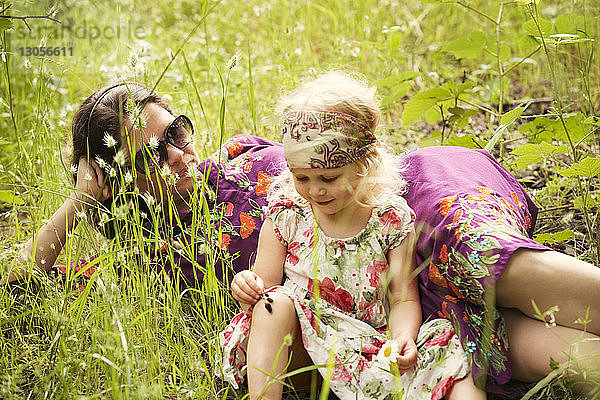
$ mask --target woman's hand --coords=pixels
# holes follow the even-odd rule
[[[231,288],[233,296],[236,300],[242,304],[253,305],[259,300],[265,289],[263,280],[255,273],[252,271],[246,270],[240,272],[235,275],[231,284]]]
[[[400,374],[404,373],[414,366],[416,364],[418,352],[417,347],[413,339],[409,338],[402,337],[398,337],[394,339],[398,343],[399,349],[399,356],[396,360]]]
[[[83,157],[79,159],[77,175],[76,190],[75,194],[79,200],[86,201],[93,199],[100,201],[104,201],[112,196],[111,190],[109,186],[104,184],[104,172],[96,162]]]

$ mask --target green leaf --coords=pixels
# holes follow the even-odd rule
[[[461,58],[472,59],[477,58],[483,51],[486,41],[486,37],[484,33],[479,31],[472,31],[468,39],[464,38],[459,38],[454,40],[447,45],[444,50],[453,53],[456,58],[461,59]]]
[[[0,190],[0,202],[11,203],[17,205],[23,205],[24,201],[15,195],[12,191],[4,190]]]
[[[566,145],[555,145],[545,142],[538,144],[526,144],[514,149],[511,154],[518,156],[516,164],[517,168],[521,170],[534,163],[542,161],[543,159],[556,154],[563,154],[569,152],[569,147]]]
[[[456,146],[474,149],[479,149],[483,147],[485,143],[477,138],[471,134],[466,134],[461,136],[455,135],[451,136],[444,141],[444,145],[452,146]]]
[[[409,125],[421,119],[428,110],[439,102],[452,98],[451,93],[445,89],[439,88],[432,88],[414,95],[411,99],[406,102],[404,108],[402,116],[402,121],[405,126]]]
[[[11,20],[7,18],[0,18],[0,33],[2,33],[4,31],[12,28],[13,24]]]
[[[600,174],[600,157],[598,158],[588,157],[574,164],[568,168],[559,172],[561,175],[569,177],[574,176],[581,176],[590,178]]]
[[[488,142],[484,148],[486,151],[491,152],[492,150],[498,142],[502,138],[504,133],[508,127],[510,125],[521,115],[525,108],[523,107],[516,107],[516,108],[506,113],[501,116],[500,125],[496,129],[492,137]]]
[[[570,137],[572,142],[579,142],[588,132],[590,128],[585,124],[583,116],[581,113],[577,113],[564,118],[567,131]],[[554,135],[556,139],[561,140],[567,141],[567,136],[563,125],[560,120],[556,120],[554,125]]]
[[[550,119],[546,117],[538,117],[532,121],[528,123],[523,124],[519,127],[519,131],[526,135],[529,140],[534,143],[539,143],[543,141],[550,142],[552,141],[554,136],[553,131],[554,131],[552,126],[554,122]]]
[[[466,109],[458,107],[452,107],[447,110],[452,114],[448,119],[449,123],[455,124],[461,127],[461,128],[465,128],[468,122],[470,117],[477,114],[477,111],[472,109]]]
[[[554,24],[554,30],[556,33],[569,34],[581,34],[580,30],[581,31],[585,31],[585,16],[573,13],[568,13],[560,15],[555,21]]]
[[[500,120],[500,124],[503,125],[508,125],[512,123],[518,118],[519,118],[525,109],[525,108],[520,106],[502,115]]]
[[[539,24],[542,31],[542,36],[545,38],[551,34],[553,25],[550,21],[541,18],[538,20]],[[526,32],[531,35],[535,37],[539,37],[540,35],[538,28],[533,20],[530,20],[525,23],[523,27]]]
[[[534,237],[534,240],[539,243],[544,243],[553,244],[557,242],[562,242],[570,239],[575,236],[573,231],[569,229],[565,229],[565,230],[551,234],[539,234]]]

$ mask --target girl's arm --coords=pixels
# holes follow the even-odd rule
[[[79,162],[78,169],[77,186],[72,193],[52,216],[40,229],[24,246],[21,252],[21,256],[16,262],[16,266],[7,277],[3,277],[1,282],[5,283],[18,280],[27,276],[27,271],[19,266],[30,258],[40,269],[47,271],[55,262],[66,241],[67,235],[73,230],[77,223],[76,214],[81,211],[85,212],[98,196],[101,202],[111,196],[109,186],[104,187],[101,194],[100,191],[104,177],[102,170],[93,160],[89,162],[82,158]]]
[[[390,305],[389,328],[393,339],[398,342],[400,349],[400,357],[397,361],[400,371],[403,372],[416,363],[417,351],[415,340],[422,321],[420,300],[418,291],[417,278],[415,273],[416,261],[414,254],[415,234],[413,229],[399,246],[389,251],[387,255],[389,267],[390,281],[389,285],[390,299]]]
[[[252,271],[243,271],[237,274],[234,278],[231,285],[233,297],[239,302],[245,311],[259,300],[265,289],[282,283],[283,275],[283,267],[286,255],[287,247],[278,240],[273,230],[273,224],[271,218],[266,218],[261,229],[258,244],[256,259]]]

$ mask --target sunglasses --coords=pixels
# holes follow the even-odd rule
[[[164,133],[165,140],[158,140],[158,145],[154,148],[150,147],[148,143],[144,144],[144,147],[135,154],[135,167],[138,172],[144,174],[148,173],[153,174],[156,170],[164,165],[168,160],[168,155],[167,144],[179,149],[185,149],[190,143],[190,137],[194,132],[191,120],[186,115],[179,115],[169,124]]]

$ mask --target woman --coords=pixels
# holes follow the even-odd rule
[[[204,160],[200,159],[191,141],[193,132],[191,121],[184,115],[176,116],[162,98],[145,86],[132,82],[115,84],[99,90],[86,99],[75,114],[72,127],[73,145],[72,164],[78,166],[75,177],[75,189],[34,238],[27,242],[23,250],[23,258],[30,257],[41,270],[51,269],[68,236],[78,222],[77,214],[92,213],[95,224],[109,238],[123,230],[123,219],[143,216],[139,222],[146,236],[160,245],[159,261],[168,273],[182,277],[189,285],[201,282],[207,267],[213,268],[217,278],[227,280],[237,271],[248,268],[252,263],[262,219],[261,207],[266,204],[265,195],[272,176],[280,171],[282,157],[280,147],[269,141],[247,135],[237,135],[224,144],[221,151]],[[193,206],[202,209],[209,210],[212,226],[190,228],[194,214]],[[116,218],[119,211],[134,203],[139,212]],[[26,275],[25,269],[15,269],[5,280],[10,282]],[[154,210],[155,198],[163,209]],[[176,209],[176,218],[169,213],[169,207]]]
[[[527,381],[539,380],[550,371],[550,358],[559,362],[566,361],[566,355],[590,355],[583,364],[598,365],[599,342],[586,340],[573,349],[568,345],[581,338],[597,339],[600,332],[600,269],[571,257],[549,250],[528,238],[533,231],[536,209],[514,178],[486,152],[451,147],[434,147],[408,153],[405,157],[410,166],[404,174],[410,186],[405,198],[417,214],[416,224],[420,229],[416,256],[421,266],[419,282],[423,306],[423,319],[442,316],[452,320],[466,351],[473,353],[474,376],[480,386],[491,392],[506,392],[502,385],[512,377]],[[187,122],[185,118],[176,118],[160,97],[142,85],[130,83],[104,88],[86,99],[75,116],[73,126],[74,162],[79,164],[76,180],[76,189],[38,234],[36,252],[33,238],[25,246],[24,255],[34,254],[35,264],[46,270],[53,264],[76,220],[75,212],[88,209],[96,200],[108,204],[117,186],[104,183],[106,167],[100,168],[98,161],[113,165],[120,146],[128,144],[128,157],[122,169],[132,173],[140,193],[146,192],[162,201],[163,206],[174,203],[183,223],[174,236],[189,240],[190,232],[185,230],[185,222],[193,212],[195,205],[189,203],[197,188],[190,170],[205,174],[207,186],[215,190],[216,197],[209,201],[219,234],[202,238],[209,244],[217,242],[213,249],[226,248],[234,257],[232,264],[235,271],[246,269],[251,265],[262,221],[259,210],[265,203],[266,187],[285,161],[281,145],[247,135],[236,136],[216,154],[202,161],[187,140],[169,132],[174,122]],[[484,204],[483,210],[497,210],[496,203],[513,213],[499,216],[487,226],[487,240],[508,235],[518,239],[491,247],[486,243],[476,256],[488,262],[481,268],[464,271],[466,265],[478,265],[468,261],[469,229],[481,228],[490,218],[475,219],[477,226],[469,226],[474,221],[462,218],[477,209],[472,202]],[[194,259],[178,253],[162,264],[172,273],[181,272],[188,281],[196,282],[213,263],[202,253]],[[486,293],[486,304],[474,304],[452,289],[456,279],[468,279]],[[549,330],[543,322],[535,319],[531,299],[543,310],[553,305],[559,305],[555,327]],[[584,314],[588,306],[592,320],[582,333],[583,327],[572,322]],[[180,175],[180,180],[166,179],[157,170],[165,165]],[[219,279],[231,278],[222,262],[213,265]],[[141,112],[146,125],[139,123],[135,107],[126,107],[130,97]],[[109,132],[118,144],[106,147],[105,132]],[[164,218],[160,223],[165,231],[174,225]],[[8,279],[13,280],[23,276],[23,271],[14,271]],[[496,284],[484,285],[486,275],[497,279]],[[121,132],[120,115],[126,128]]]

